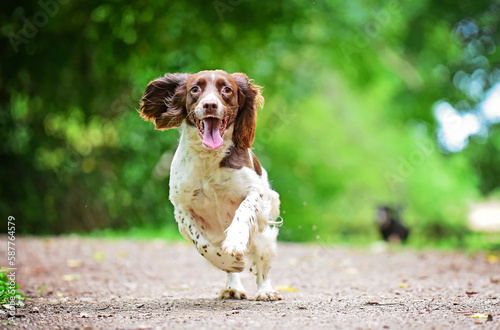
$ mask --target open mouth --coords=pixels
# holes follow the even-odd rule
[[[228,118],[224,118],[210,117],[211,116],[200,119],[196,119],[196,125],[201,136],[203,144],[208,147],[212,149],[217,149],[221,147],[223,143],[222,137],[224,133],[227,126]]]

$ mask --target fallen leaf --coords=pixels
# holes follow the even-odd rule
[[[281,285],[277,286],[276,290],[281,291],[292,292],[296,292],[300,291],[296,288],[294,288],[288,285]]]
[[[93,259],[97,262],[101,262],[104,261],[105,255],[103,251],[99,250],[100,251],[96,251],[93,255]]]
[[[58,292],[57,294],[56,292],[56,296],[60,298],[63,297],[63,293]]]
[[[365,303],[367,304],[365,305],[379,305],[379,302],[373,301],[369,301]]]
[[[125,259],[128,257],[128,252],[123,250],[120,251],[119,250],[117,254],[118,258]]]
[[[491,254],[487,256],[486,259],[488,263],[493,264],[498,263],[500,259],[500,256],[496,255],[491,255]]]
[[[71,268],[77,268],[82,266],[83,265],[83,261],[78,259],[68,259],[67,262],[67,266]]]
[[[400,288],[407,288],[410,286],[408,284],[404,284],[402,283],[397,286]]]
[[[473,295],[478,294],[478,292],[474,291],[466,291],[466,293],[465,291],[466,295],[470,296],[469,297]]]
[[[490,283],[495,284],[500,283],[500,278],[496,278],[490,277]]]
[[[489,315],[479,313],[475,313],[477,314],[473,314],[473,315],[469,317],[474,318],[486,318],[487,320],[488,316]]]
[[[79,280],[80,279],[80,275],[78,274],[66,274],[62,276],[62,279],[65,281],[69,281],[67,282]]]
[[[18,324],[18,323],[7,320],[5,321],[4,322],[3,320],[2,325],[8,325],[17,326]]]

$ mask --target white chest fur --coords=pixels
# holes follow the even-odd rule
[[[250,191],[258,191],[263,194],[265,189],[262,185],[262,179],[251,168],[233,169],[219,166],[231,145],[231,141],[227,142],[218,150],[211,150],[201,145],[197,136],[190,136],[198,133],[184,126],[182,132],[179,146],[176,152],[171,166],[170,187],[170,199],[176,209],[181,209],[195,220],[193,224],[199,232],[203,233],[209,241],[218,246],[225,239],[225,231],[232,222],[235,212]]]
[[[202,145],[195,129],[189,128],[184,122],[179,146],[172,161],[170,181],[170,199],[175,208],[175,217],[182,235],[193,243],[201,255],[217,267],[229,272],[241,272],[244,266],[242,258],[246,251],[252,251],[254,243],[262,240],[251,238],[257,233],[268,232],[263,236],[268,236],[271,241],[276,239],[277,230],[269,231],[269,227],[279,215],[279,195],[269,187],[266,171],[262,168],[261,176],[255,170],[245,166],[237,169],[221,166],[221,162],[233,146],[230,139],[225,141],[222,147],[216,150],[210,150]],[[232,134],[232,127],[225,133]]]

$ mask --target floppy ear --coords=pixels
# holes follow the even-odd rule
[[[140,103],[140,113],[141,117],[155,123],[155,128],[159,130],[165,130],[177,127],[181,124],[183,119],[187,117],[186,102],[187,93],[186,88],[186,84],[189,78],[190,74],[177,74],[166,74],[165,76],[152,81],[148,84]]]
[[[245,149],[247,148],[251,148],[254,140],[257,112],[257,105],[263,106],[264,100],[261,94],[261,87],[252,83],[246,75],[242,73],[235,73],[232,75],[238,84],[239,92],[238,99],[239,103],[239,107],[234,126],[233,137],[233,141],[235,145]]]

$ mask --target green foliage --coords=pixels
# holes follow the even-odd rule
[[[9,277],[9,270],[2,270],[0,266],[0,305],[2,306],[7,305],[19,307],[24,307],[24,303],[22,302],[25,298],[25,295],[18,290],[19,286],[13,281]]]
[[[495,182],[488,178],[500,168],[493,152],[498,144],[498,130],[492,131],[490,138],[457,155],[444,154],[437,146],[432,106],[437,100],[458,97],[451,75],[462,66],[463,45],[452,36],[454,24],[471,14],[498,23],[498,16],[488,15],[490,3],[478,2],[464,4],[397,1],[354,2],[324,1],[228,2],[176,1],[163,2],[117,1],[55,3],[58,9],[23,42],[12,44],[14,34],[21,37],[26,33],[26,19],[32,23],[42,8],[39,2],[2,2],[0,32],[5,36],[0,67],[0,163],[3,169],[0,179],[0,211],[20,219],[19,232],[41,234],[107,229],[126,231],[131,228],[161,228],[176,231],[172,207],[168,199],[168,166],[176,147],[178,132],[157,132],[137,115],[138,102],[148,82],[167,72],[194,72],[210,68],[245,72],[264,88],[265,106],[259,113],[255,150],[281,197],[284,222],[280,239],[303,241],[319,240],[328,241],[348,240],[359,235],[374,239],[378,237],[374,224],[375,208],[380,204],[401,205],[405,221],[412,227],[412,237],[436,239],[465,236],[467,204],[490,191]],[[490,63],[498,63],[498,55],[492,55]]]

